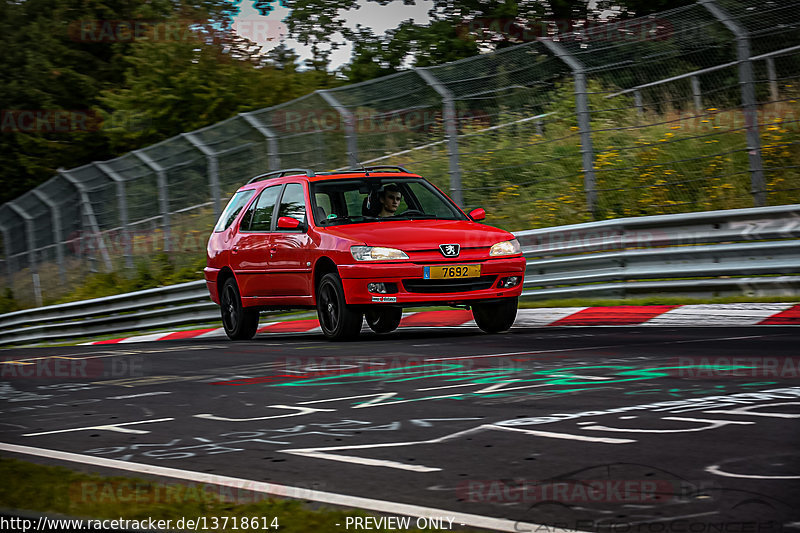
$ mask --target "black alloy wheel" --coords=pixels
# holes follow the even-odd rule
[[[317,309],[320,325],[324,335],[331,340],[343,340],[355,338],[360,332],[363,319],[363,313],[346,304],[344,292],[340,277],[335,273],[329,273],[321,278],[317,291]]]
[[[223,285],[220,297],[221,317],[226,335],[232,340],[249,340],[253,338],[257,332],[259,319],[259,311],[243,307],[238,287],[234,278],[228,278]]]

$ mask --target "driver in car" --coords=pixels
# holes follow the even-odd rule
[[[388,184],[379,192],[379,198],[381,206],[381,210],[378,214],[378,217],[387,217],[394,216],[402,199],[402,194],[396,184]]]

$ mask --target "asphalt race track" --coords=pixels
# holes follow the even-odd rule
[[[387,335],[365,334],[359,342],[332,343],[317,334],[276,336],[248,342],[203,339],[109,346],[9,349],[2,352],[0,391],[0,451],[5,455],[107,472],[144,471],[149,464],[159,476],[209,481],[324,501],[358,502],[389,515],[413,512],[403,505],[423,506],[431,516],[453,513],[457,525],[521,531],[599,531],[663,533],[752,533],[800,530],[800,329],[779,326],[726,328],[516,328],[506,335],[484,335],[476,329],[406,330]]]

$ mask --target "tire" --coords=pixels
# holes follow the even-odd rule
[[[472,304],[472,310],[473,316],[479,328],[485,332],[490,333],[497,333],[509,330],[513,324],[516,317],[518,303],[517,298],[511,298],[506,301],[495,303]]]
[[[341,280],[337,273],[329,273],[322,277],[317,289],[317,311],[320,325],[324,335],[330,340],[343,340],[355,338],[359,335],[363,320],[363,314],[346,304]]]
[[[365,317],[368,325],[375,333],[387,333],[396,330],[402,318],[402,307],[378,307],[380,308],[370,309],[365,312]]]
[[[224,329],[230,340],[249,340],[253,338],[257,332],[259,319],[259,313],[257,310],[243,307],[238,287],[234,278],[228,278],[223,285],[220,300],[221,315]]]

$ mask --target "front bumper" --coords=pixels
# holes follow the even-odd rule
[[[339,273],[342,279],[346,302],[351,305],[394,304],[402,306],[440,304],[466,304],[476,300],[517,297],[521,295],[526,262],[525,257],[519,257],[493,259],[481,261],[449,262],[422,264],[410,262],[380,263],[362,263],[347,265],[338,265]],[[443,283],[438,280],[424,280],[424,266],[451,266],[461,264],[481,264],[481,278],[464,278]],[[397,288],[397,293],[381,294],[368,291],[368,283],[393,283]],[[510,288],[497,287],[502,279],[511,276],[520,276],[520,283]]]

